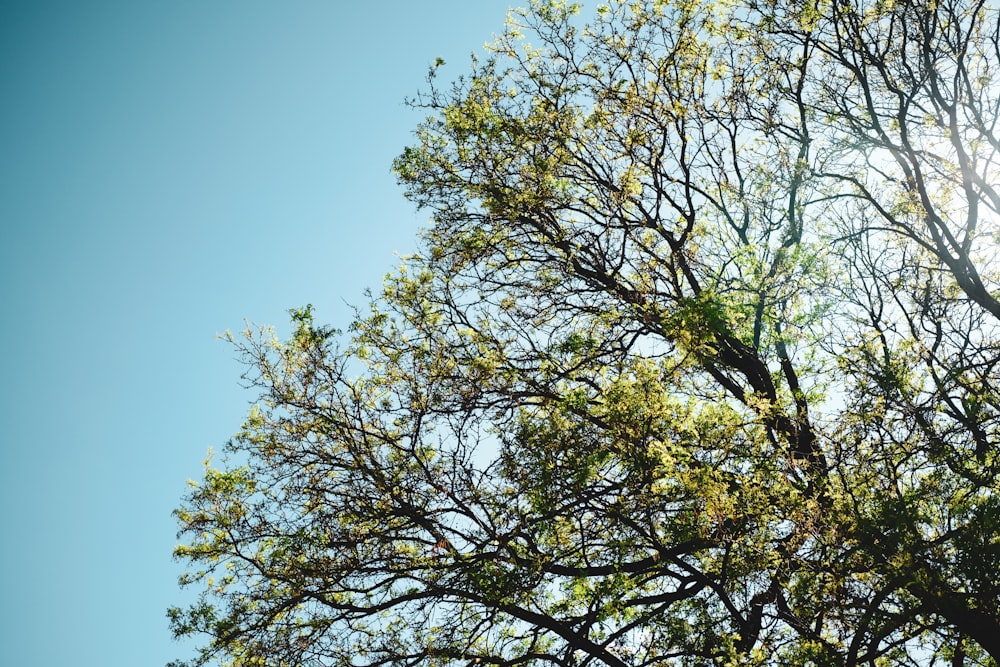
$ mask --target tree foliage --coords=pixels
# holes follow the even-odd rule
[[[1000,310],[997,257],[1000,240],[1000,16],[986,2],[862,0],[660,0],[612,1],[584,20],[573,6],[542,0],[519,12],[467,76],[442,86],[434,77],[415,103],[429,116],[394,167],[410,198],[433,216],[419,255],[407,259],[345,336],[314,323],[310,308],[293,312],[294,334],[284,342],[265,330],[233,339],[261,396],[219,467],[210,464],[177,513],[184,542],[176,551],[203,597],[169,614],[175,634],[208,636],[196,664],[267,665],[996,665],[1000,657]]]

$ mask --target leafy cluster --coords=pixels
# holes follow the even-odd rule
[[[441,88],[434,79],[415,104],[429,115],[394,167],[411,200],[433,215],[419,255],[409,258],[346,336],[315,324],[309,308],[293,312],[294,334],[283,342],[266,330],[232,338],[261,397],[218,469],[210,465],[177,512],[184,541],[175,554],[190,566],[182,583],[201,587],[198,603],[169,613],[175,635],[208,637],[195,665],[285,666],[468,665],[997,665],[1000,658],[1000,282],[995,251],[1000,240],[1000,14],[985,2],[861,0],[657,0],[611,1],[585,21],[573,4],[541,0],[512,13],[506,30],[465,77]]]

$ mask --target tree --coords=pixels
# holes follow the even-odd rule
[[[345,335],[314,323],[311,308],[293,311],[294,334],[285,342],[264,330],[233,339],[261,396],[219,468],[210,464],[177,513],[185,543],[175,553],[191,567],[182,582],[203,588],[199,603],[169,612],[174,634],[209,637],[196,664],[271,665],[997,665],[1000,658],[1000,312],[997,245],[1000,240],[1000,14],[984,2],[636,0],[600,6],[588,23],[569,5],[541,0],[519,13],[469,75],[442,87],[433,76],[417,104],[429,115],[394,167],[410,198],[433,215],[419,255],[409,258]]]

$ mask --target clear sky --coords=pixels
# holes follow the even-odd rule
[[[0,348],[4,356],[0,393],[6,414],[0,425],[0,664],[19,667],[160,665],[191,650],[169,639],[164,609],[185,599],[175,586],[179,568],[169,556],[176,541],[172,512],[211,446],[220,446],[237,428],[252,396],[239,387],[240,366],[217,333],[242,327],[244,319],[285,326],[288,308],[313,303],[324,323],[345,324],[367,285],[376,288],[427,221],[404,200],[390,172],[391,159],[407,144],[420,115],[401,103],[420,89],[428,67],[439,55],[448,61],[441,77],[457,76],[468,69],[468,57],[502,28],[508,0],[391,0],[387,2],[222,0],[80,1],[0,0]]]

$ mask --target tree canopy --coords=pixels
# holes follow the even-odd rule
[[[198,603],[168,612],[175,635],[207,637],[195,665],[307,666],[997,665],[1000,660],[1000,340],[1000,13],[986,2],[862,0],[614,0],[584,16],[574,5],[540,0],[511,15],[506,29],[462,78],[441,84],[433,71],[415,104],[428,115],[394,167],[411,200],[432,216],[418,255],[409,257],[344,334],[314,322],[311,307],[292,311],[294,333],[284,341],[265,328],[232,338],[261,397],[219,464],[211,462],[178,511],[186,583],[202,590]]]

